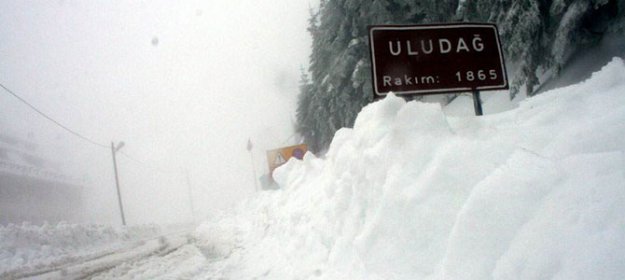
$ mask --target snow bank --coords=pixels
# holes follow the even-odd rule
[[[3,274],[18,270],[24,271],[51,266],[81,259],[85,259],[123,247],[126,243],[141,240],[155,236],[161,232],[161,228],[154,225],[132,226],[121,228],[99,225],[80,225],[64,223],[59,223],[55,225],[46,224],[38,226],[25,223],[21,225],[10,224],[6,226],[0,226],[0,279]]]
[[[291,160],[273,174],[282,189],[274,192],[266,192],[247,202],[230,217],[205,223],[197,234],[208,248],[211,242],[230,244],[215,250],[228,255],[222,261],[233,279],[480,279],[621,279],[625,272],[625,152],[625,62],[616,58],[586,81],[576,85],[551,91],[524,101],[515,110],[482,117],[447,117],[438,105],[411,102],[392,96],[368,106],[359,114],[353,129],[338,130],[324,160],[307,153],[303,161]]]

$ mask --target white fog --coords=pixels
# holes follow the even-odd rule
[[[0,1],[0,82],[53,119],[87,138],[108,147],[112,141],[126,143],[121,152],[133,158],[118,155],[121,189],[128,224],[186,222],[191,219],[186,175],[188,171],[197,218],[225,209],[254,192],[251,158],[246,148],[248,138],[252,140],[257,177],[266,171],[264,150],[292,143],[294,110],[301,67],[306,67],[310,48],[310,38],[306,31],[310,1],[273,1],[135,1]],[[120,224],[110,148],[94,145],[69,133],[41,116],[12,96],[4,92],[0,96],[0,123],[2,132],[36,144],[36,153],[53,162],[51,166],[74,178],[82,188],[84,222]]]

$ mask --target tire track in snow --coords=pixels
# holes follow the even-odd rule
[[[180,247],[192,241],[188,231],[180,232],[163,235],[159,237],[149,239],[132,243],[129,247],[123,248],[113,252],[109,251],[94,255],[87,258],[79,258],[74,261],[61,264],[44,267],[28,271],[14,271],[1,276],[4,279],[32,279],[36,280],[45,279],[87,279],[96,274],[113,268],[124,263],[131,262],[154,255],[160,254],[165,255],[174,251]]]

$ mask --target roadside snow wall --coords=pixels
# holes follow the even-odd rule
[[[363,109],[352,128],[338,130],[324,160],[307,153],[303,161],[292,160],[273,173],[282,190],[264,193],[242,205],[234,215],[200,226],[199,236],[206,232],[205,242],[220,240],[219,251],[228,253],[222,263],[233,279],[460,279],[623,279],[625,267],[625,63],[616,58],[586,82],[554,90],[526,100],[517,109],[483,117],[445,117],[439,105],[405,101],[395,96],[390,96]],[[232,237],[214,237],[221,233]]]

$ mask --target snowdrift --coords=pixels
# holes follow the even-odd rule
[[[482,117],[446,117],[439,105],[405,101],[395,96],[390,96],[363,109],[352,128],[338,131],[325,158],[318,158],[308,153],[302,161],[293,160],[273,173],[282,190],[264,193],[240,206],[235,214],[208,222],[198,229],[197,235],[207,247],[224,256],[220,263],[233,279],[461,279],[621,279],[625,273],[625,121],[625,62],[617,57],[587,81],[527,99],[515,110]]]

